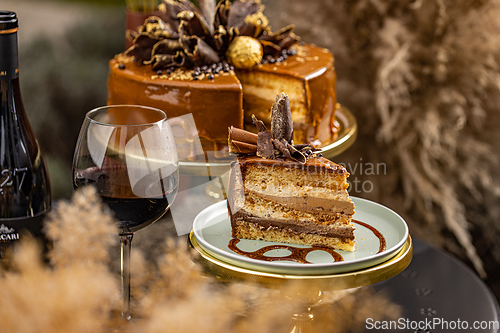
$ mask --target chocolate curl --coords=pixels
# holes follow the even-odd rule
[[[229,138],[235,140],[248,143],[251,144],[257,145],[257,143],[258,135],[249,131],[248,131],[238,128],[231,126],[229,130]]]
[[[303,164],[306,163],[307,159],[307,158],[302,152],[298,150],[292,145],[288,142],[286,142],[288,151],[290,152],[290,158],[298,162]]]
[[[305,150],[310,150],[314,152],[315,151],[319,151],[322,149],[317,148],[310,144],[296,144],[295,143],[294,148],[300,151]]]
[[[294,25],[290,25],[285,27],[274,33],[270,33],[266,31],[260,35],[257,39],[263,44],[264,50],[265,55],[269,54],[275,56],[280,50],[288,48],[300,40],[300,39],[297,35],[293,33]]]
[[[289,101],[288,96],[283,92],[276,96],[276,100],[272,107],[271,114],[271,130],[274,139],[279,140],[284,140],[290,143],[292,139],[293,131],[293,123]]]
[[[291,154],[287,147],[286,141],[281,141],[273,138],[272,143],[276,150],[280,151],[285,157],[291,158]]]
[[[263,40],[259,40],[263,47],[263,51],[264,55],[270,55],[274,56],[278,54],[279,51],[281,51],[280,47],[277,45],[269,41]]]
[[[299,151],[292,145],[285,140],[284,139],[280,140],[273,139],[272,142],[274,147],[279,151],[286,157],[296,161],[303,164],[307,162],[307,158],[303,153]]]
[[[257,145],[250,144],[248,143],[235,140],[231,140],[229,144],[229,151],[230,153],[239,154],[253,154],[257,153],[258,148]]]
[[[257,152],[257,148],[258,136],[254,133],[241,129],[231,126],[229,129],[228,143],[230,152],[238,154],[239,153],[249,154],[253,154]]]

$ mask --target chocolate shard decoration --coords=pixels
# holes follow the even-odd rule
[[[271,114],[271,130],[274,139],[279,140],[284,140],[291,144],[293,132],[293,123],[289,101],[288,96],[283,92],[276,95],[276,100],[272,107]]]
[[[259,40],[263,47],[263,54],[275,56],[283,49],[287,48],[298,40],[297,36],[293,34],[293,26],[286,27],[275,33],[272,32],[267,17],[263,14],[264,7],[259,0],[220,0],[216,6],[216,0],[196,0],[198,7],[190,0],[163,0],[158,7],[160,13],[159,16],[152,16],[147,19],[137,32],[127,31],[127,38],[133,42],[134,46],[126,51],[127,55],[134,56],[137,60],[151,64],[155,70],[178,66],[179,59],[183,59],[182,66],[191,67],[197,65],[209,65],[224,59],[227,50],[234,38],[241,35],[252,37]],[[182,45],[182,55],[177,55],[180,48],[178,44]],[[169,64],[167,59],[172,59],[173,63]],[[175,57],[162,56],[164,55],[176,55]]]
[[[200,14],[193,12],[187,11],[183,11],[178,14],[180,21],[179,30],[179,34],[181,37],[186,35],[191,36],[197,36],[201,38],[206,39],[212,34],[204,19]]]
[[[243,23],[235,28],[237,28],[239,32],[239,35],[250,36],[256,38],[264,31],[269,31],[269,21],[263,13],[263,5],[257,12],[246,16]]]
[[[267,131],[267,129],[263,121],[257,119],[255,115],[252,115],[252,121],[257,128],[259,132],[263,131]]]
[[[259,131],[258,135],[257,146],[257,156],[268,159],[275,159],[274,146],[272,142],[273,140],[272,135],[270,131],[264,130],[266,131]]]
[[[207,43],[197,36],[182,36],[181,39],[182,46],[185,53],[193,63],[196,66],[214,63],[221,61],[218,55]]]
[[[244,30],[250,29],[251,24],[244,21],[247,17],[263,11],[263,6],[260,2],[253,0],[247,1],[235,0],[231,5],[228,16],[227,23],[228,28],[235,28],[243,35],[242,31]]]
[[[216,7],[216,12],[214,22],[214,27],[218,28],[220,26],[226,27],[227,26],[229,10],[232,3],[228,0],[221,0]]]
[[[223,49],[225,45],[229,45],[229,35],[228,33],[222,25],[219,25],[218,28],[213,37],[213,45],[214,49],[220,53],[222,49]]]
[[[153,46],[152,53],[153,56],[159,54],[175,54],[180,50],[182,50],[182,45],[178,39],[164,39],[158,42]]]
[[[178,16],[179,13],[184,11],[197,12],[198,10],[193,4],[190,0],[163,0],[163,3],[158,6],[159,9],[162,13],[162,19],[166,22],[177,32],[180,24]]]
[[[137,47],[137,45],[133,45],[128,49],[125,52],[126,55],[135,57],[138,60],[143,62],[145,61],[149,61],[151,58],[152,51],[154,44],[151,44],[153,45],[147,48],[145,47]]]
[[[307,162],[307,158],[316,150],[312,145],[306,144],[297,145],[295,146],[291,144],[291,137],[293,133],[293,123],[291,119],[291,114],[288,97],[285,93],[277,94],[276,101],[272,107],[271,125],[272,131],[268,131],[263,122],[252,115],[252,120],[254,124],[258,129],[256,148],[256,155],[263,158],[271,159],[275,159],[276,155],[280,155],[303,164]],[[255,134],[244,130],[231,127],[229,130],[229,135],[228,139],[231,153],[249,153],[253,152],[255,139]]]
[[[163,21],[160,17],[155,16],[151,16],[146,19],[144,23],[139,29],[139,34],[149,34],[153,36],[157,39],[164,38],[178,38],[178,33],[172,29],[170,25]]]
[[[215,0],[198,0],[197,2],[203,16],[207,24],[207,28],[209,29],[210,36],[214,34],[214,22],[215,18],[216,2]]]
[[[153,56],[150,61],[145,61],[144,64],[148,65],[152,65],[153,70],[156,70],[164,68],[167,66],[172,67],[180,67],[184,65],[186,61],[186,56],[180,51],[173,55],[169,54],[158,54]]]

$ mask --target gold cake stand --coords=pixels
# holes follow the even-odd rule
[[[313,315],[311,307],[321,301],[325,291],[342,290],[370,285],[390,278],[400,273],[410,264],[413,254],[413,245],[410,235],[404,244],[394,257],[383,263],[363,269],[349,272],[332,274],[312,275],[288,274],[276,274],[250,269],[242,265],[231,264],[216,258],[201,248],[194,235],[192,230],[188,238],[189,244],[200,254],[199,261],[205,270],[224,282],[239,281],[252,282],[270,288],[281,290],[284,298],[292,301],[296,308],[292,316],[291,333],[308,332],[314,332],[313,323]]]
[[[218,182],[212,182],[206,187],[205,191],[208,196],[216,200],[221,200],[225,199],[225,193],[224,189],[227,184],[227,176],[231,160],[229,157],[220,161],[179,161],[179,173],[184,174],[198,176],[203,176],[213,178],[218,178]],[[356,140],[358,128],[356,119],[352,112],[345,107],[339,104],[335,113],[335,117],[340,126],[336,140],[333,142],[321,147],[323,156],[330,159],[340,154],[349,148]]]

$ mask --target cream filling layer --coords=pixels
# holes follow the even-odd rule
[[[354,205],[350,200],[334,199],[327,199],[319,197],[311,197],[307,196],[295,197],[281,197],[259,193],[258,195],[264,199],[289,208],[314,214],[315,213],[330,214],[341,213],[350,215],[354,215]]]
[[[318,211],[312,212],[296,209],[296,207],[290,207],[274,202],[254,193],[246,192],[244,196],[240,197],[237,204],[231,207],[233,214],[237,213],[239,209],[245,211],[249,214],[258,217],[267,219],[286,220],[307,221],[315,223],[319,225],[330,225],[334,227],[340,227],[350,223],[352,215],[339,212],[328,212]]]

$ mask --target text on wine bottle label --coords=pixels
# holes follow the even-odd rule
[[[23,168],[14,168],[14,170],[13,171],[9,169],[3,169],[0,173],[0,194],[4,194],[4,189],[14,186],[14,179],[18,180],[17,181],[18,187],[19,190],[21,188],[25,178],[26,172],[29,170],[25,167]]]

